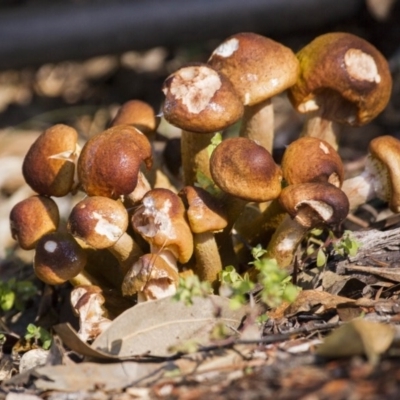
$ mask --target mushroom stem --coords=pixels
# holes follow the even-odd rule
[[[109,247],[108,249],[117,259],[119,263],[121,270],[124,275],[138,259],[143,253],[142,249],[139,246],[133,239],[131,236],[126,233],[124,233],[113,246]]]
[[[342,129],[342,125],[328,118],[326,118],[322,115],[320,110],[316,110],[308,114],[303,126],[302,133],[301,131],[300,137],[308,136],[312,137],[316,137],[323,140],[327,141],[336,151],[338,148],[338,137]]]
[[[210,159],[207,147],[208,147],[215,133],[198,133],[182,130],[181,139],[182,172],[184,185],[194,185],[197,181],[197,174],[200,173],[204,175],[211,180],[211,177],[209,163],[209,159]]]
[[[244,109],[244,113],[240,130],[240,136],[249,138],[265,148],[272,154],[274,135],[274,119],[273,106],[270,98],[252,106],[246,106]]]
[[[206,232],[202,233],[196,233],[193,235],[194,243],[194,253],[196,260],[195,272],[201,281],[207,281],[213,283],[217,281],[219,272],[222,271],[222,264],[214,234],[211,232]]]
[[[286,268],[291,265],[295,252],[298,246],[309,229],[309,228],[303,226],[298,223],[288,215],[287,215],[274,233],[267,247],[267,252],[265,256],[267,258],[272,258],[276,260],[280,268]]]
[[[370,154],[367,158],[366,164],[363,172],[359,175],[355,177],[347,179],[343,182],[342,190],[348,197],[350,205],[350,212],[354,211],[358,207],[363,204],[376,197],[380,198],[385,201],[388,201],[390,189],[388,187],[388,182],[389,178],[388,173],[381,163],[374,160]]]

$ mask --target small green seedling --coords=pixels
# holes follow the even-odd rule
[[[210,282],[201,282],[197,275],[192,275],[184,278],[180,278],[177,290],[173,298],[174,300],[179,301],[183,301],[187,305],[193,304],[194,297],[205,297],[213,292]]]
[[[45,329],[41,327],[39,327],[33,324],[29,324],[27,327],[27,332],[24,337],[27,341],[31,341],[38,346],[44,348],[42,349],[48,350],[50,347],[52,342],[52,338],[50,333]]]

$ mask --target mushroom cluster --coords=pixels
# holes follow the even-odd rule
[[[260,243],[266,248],[268,257],[276,258],[281,268],[288,268],[293,261],[293,255],[307,232],[314,227],[338,228],[351,210],[376,196],[387,201],[393,213],[400,211],[398,175],[400,142],[389,135],[372,140],[365,170],[359,177],[346,179],[335,136],[339,124],[361,125],[369,122],[385,108],[391,92],[391,78],[387,62],[377,49],[363,39],[347,33],[333,33],[320,36],[295,54],[288,48],[270,39],[254,33],[239,33],[228,38],[215,49],[207,62],[184,66],[167,77],[162,88],[165,98],[162,109],[163,119],[181,129],[181,180],[164,186],[153,179],[161,164],[154,157],[153,142],[157,128],[157,119],[152,107],[135,99],[124,104],[107,129],[93,136],[80,148],[76,129],[60,124],[50,127],[39,136],[26,155],[23,165],[23,175],[28,184],[37,194],[15,205],[10,215],[12,235],[23,249],[35,249],[34,268],[36,275],[47,284],[54,285],[69,281],[75,286],[104,288],[105,281],[119,289],[121,295],[141,301],[161,298],[175,293],[180,274],[194,273],[217,288],[219,274],[224,266],[249,263],[235,246],[240,241],[250,246]],[[274,139],[272,97],[285,91],[297,112],[309,114],[301,136],[287,147],[279,166],[271,156]],[[78,195],[74,206],[65,220],[60,217],[56,197]],[[221,132],[238,121],[242,123],[238,137],[224,138],[219,144],[211,142],[216,132]],[[249,216],[246,212],[252,207],[256,212]],[[209,185],[201,187],[205,177]]]

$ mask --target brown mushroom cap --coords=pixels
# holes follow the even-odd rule
[[[174,293],[179,281],[179,275],[177,269],[174,268],[160,256],[156,254],[145,254],[134,264],[129,272],[125,276],[122,286],[123,295],[133,295],[139,292],[143,292],[146,299],[156,299],[164,297]]]
[[[32,145],[25,157],[23,163],[22,170],[24,178],[28,185],[36,192],[42,195],[61,197],[69,193],[73,185],[74,181],[75,163],[70,158],[76,151],[78,135],[75,129],[66,125],[58,124],[49,128],[40,135]]]
[[[82,149],[78,162],[78,176],[83,190],[90,196],[103,196],[115,199],[122,195],[126,195],[132,192],[136,187],[141,164],[144,162],[149,169],[152,164],[152,160],[151,145],[147,138],[134,127],[127,125],[118,125],[92,137],[86,143]]]
[[[279,198],[279,202],[292,218],[293,218],[301,225],[305,227],[310,228],[321,225],[336,227],[345,219],[349,211],[349,201],[345,193],[338,188],[326,182],[313,182],[294,185],[290,185],[283,189]]]
[[[53,285],[61,284],[81,273],[86,263],[87,257],[85,252],[78,244],[72,236],[68,233],[55,232],[43,236],[37,243],[34,259],[34,269],[35,273],[39,279],[48,284]]]
[[[334,186],[341,187],[344,177],[344,169],[342,161],[336,150],[327,142],[321,139],[314,137],[301,137],[290,144],[285,151],[282,160],[281,165],[283,177],[288,184],[296,184],[308,182],[327,182],[333,184]]]
[[[347,33],[336,32],[319,36],[297,53],[300,64],[300,77],[298,81],[289,91],[289,98],[296,109],[303,113],[317,110],[322,107],[324,115],[335,121],[352,125],[362,125],[367,123],[377,116],[386,106],[390,98],[392,81],[387,61],[375,47],[360,37]]]
[[[265,148],[246,138],[237,137],[235,138],[229,138],[221,142],[215,149],[212,154],[210,161],[210,169],[212,177],[215,183],[225,192],[245,200],[260,202],[273,200],[278,197],[281,190],[282,173],[280,167],[276,165],[271,155]]]
[[[295,83],[298,77],[299,69],[299,63],[293,51],[285,46],[269,38],[253,33],[244,32],[246,33],[239,33],[228,38],[214,50],[208,62],[213,67],[228,77],[239,94],[244,105],[253,105],[261,102],[277,94],[282,92]]]
[[[116,115],[112,121],[110,125],[112,127],[118,125],[131,125],[147,136],[151,135],[155,131],[156,127],[156,119],[154,111],[152,107],[146,102],[135,99],[125,102],[119,109]]]
[[[10,226],[12,237],[17,240],[21,248],[25,250],[30,250],[34,248],[41,237],[46,234],[57,230],[59,223],[59,211],[56,203],[50,198],[37,195],[39,196],[33,196],[23,200],[15,205],[10,212]]]
[[[226,227],[228,222],[226,212],[220,202],[208,192],[206,190],[199,187],[189,186],[185,186],[179,193],[180,196],[187,205],[187,215],[190,227],[193,233],[216,232],[220,231]]]
[[[231,125],[241,118],[243,111],[243,106],[231,82],[223,75],[214,70],[211,66],[204,64],[198,64],[184,67],[183,67],[171,74],[164,82],[163,91],[166,97],[163,109],[163,114],[166,120],[172,124],[187,131],[201,133],[209,133],[219,131]]]
[[[128,213],[122,203],[109,198],[98,196],[87,197],[76,204],[72,210],[68,219],[67,227],[69,231],[73,236],[82,240],[90,246],[97,249],[101,249],[108,248],[114,245],[121,237],[125,233],[129,223]]]
[[[383,185],[386,186],[388,194],[387,199],[391,210],[396,213],[400,213],[400,141],[392,136],[387,135],[374,138],[369,145],[369,151],[372,157],[372,161],[376,159],[384,169],[384,174],[387,182],[383,182]]]
[[[167,189],[161,188],[149,190],[142,200],[142,207],[139,207],[132,217],[132,224],[134,229],[149,243],[157,249],[168,250],[182,263],[188,262],[192,255],[193,251],[193,239],[191,231],[187,221],[184,205],[179,196]]]

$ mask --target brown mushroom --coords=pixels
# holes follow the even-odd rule
[[[75,163],[79,149],[77,143],[78,135],[75,129],[66,125],[58,124],[49,128],[42,133],[31,146],[23,161],[22,170],[25,181],[34,191],[42,195],[60,197],[66,195],[72,190],[74,183]]]
[[[144,163],[149,169],[152,164],[152,156],[150,143],[146,137],[134,127],[127,125],[118,125],[102,132],[89,139],[83,147],[78,162],[78,177],[83,190],[90,196],[102,196],[116,199],[123,195],[128,195],[134,191],[137,185],[141,164]]]
[[[274,120],[273,107],[271,101],[272,97],[284,91],[296,82],[299,72],[299,63],[293,51],[287,47],[271,39],[255,33],[245,32],[231,36],[221,43],[214,51],[208,61],[209,64],[229,78],[239,95],[245,107],[240,135],[253,140],[264,147],[272,153],[274,133]]]
[[[34,249],[38,241],[44,235],[56,231],[58,227],[60,218],[57,204],[50,198],[37,195],[23,200],[14,205],[10,213],[10,226],[12,237],[19,242],[18,243],[22,249],[27,250]]]
[[[389,208],[395,213],[400,213],[400,141],[393,136],[385,135],[376,138],[371,141],[369,145],[369,152],[364,170],[361,174],[355,177],[347,179],[343,182],[342,190],[347,194],[350,202],[350,210],[354,211],[357,207],[374,198],[379,198],[389,203]]]
[[[336,32],[322,35],[316,38],[297,53],[300,64],[300,77],[296,84],[289,89],[289,98],[296,110],[302,113],[307,113],[308,117],[302,135],[319,137],[330,143],[333,147],[337,148],[337,134],[339,130],[339,124],[346,124],[354,126],[364,125],[377,116],[386,106],[390,98],[392,83],[389,67],[385,58],[373,45],[361,38],[349,33]]]
[[[72,235],[86,244],[96,249],[107,249],[116,257],[120,264],[124,274],[131,266],[142,254],[142,250],[129,235],[126,231],[129,224],[129,217],[127,211],[121,202],[106,197],[98,196],[94,196],[85,198],[76,204],[71,211],[68,220],[67,228]]]
[[[92,283],[86,279],[82,273],[87,261],[87,256],[84,250],[69,233],[63,232],[54,232],[42,236],[35,247],[34,266],[34,271],[38,278],[49,285],[58,285],[71,280],[72,284]]]
[[[182,129],[181,142],[183,177],[184,185],[195,185],[197,172],[209,177],[209,157],[207,148],[215,132],[222,130],[239,120],[243,113],[243,106],[237,94],[229,80],[210,66],[205,64],[197,64],[180,68],[168,77],[164,82],[163,91],[166,97],[163,108],[163,114],[165,119],[172,124]]]
[[[198,187],[186,186],[179,193],[187,208],[187,215],[190,227],[193,233],[194,247],[194,253],[196,261],[195,272],[201,281],[206,281],[216,284],[218,276],[223,267],[217,243],[214,234],[221,231],[226,227],[228,222],[226,213],[220,201],[219,201],[204,189]]]
[[[309,230],[316,227],[324,227],[337,228],[343,221],[346,217],[349,211],[349,202],[345,193],[335,186],[325,182],[313,182],[286,186],[282,191],[279,200],[283,208],[287,211],[288,215],[278,227],[267,247],[266,258],[275,258],[281,268],[288,268],[291,264],[296,250],[301,241]]]

